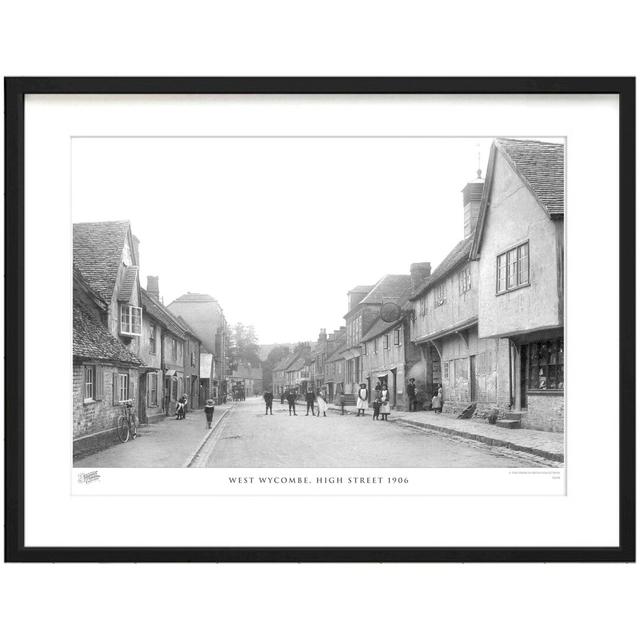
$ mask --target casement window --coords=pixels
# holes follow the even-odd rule
[[[389,334],[385,334],[383,338],[384,342],[383,343],[383,348],[386,350],[388,350],[390,345],[390,338]]]
[[[84,366],[84,385],[83,396],[85,400],[95,400],[95,367],[91,366]]]
[[[424,297],[420,298],[419,303],[419,312],[420,316],[424,317],[427,313],[427,296],[425,295]]]
[[[443,305],[446,301],[446,283],[444,282],[437,286],[435,290],[434,305],[436,307]]]
[[[398,328],[394,330],[394,346],[400,346],[401,344],[401,330]]]
[[[196,360],[195,359],[195,354],[192,350],[191,352],[191,366],[194,367],[195,367]]]
[[[141,336],[142,316],[142,308],[130,305],[121,305],[120,322],[120,332],[122,335]]]
[[[155,356],[156,352],[156,324],[150,324],[149,333],[149,353]]]
[[[462,295],[471,289],[471,270],[470,266],[467,266],[458,273],[459,294]]]
[[[496,293],[499,294],[529,284],[529,250],[528,241],[502,254],[498,255],[496,269]]]
[[[171,344],[171,350],[172,358],[173,362],[177,362],[178,358],[178,343],[176,339],[172,339]]]
[[[555,391],[564,389],[564,349],[563,338],[551,341],[534,343],[523,346],[527,363],[527,389],[533,391]]]

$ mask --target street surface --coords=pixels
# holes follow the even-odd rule
[[[251,398],[244,402],[238,402],[221,423],[215,444],[206,463],[207,467],[351,467],[355,468],[378,467],[441,467],[445,468],[514,467],[545,466],[538,462],[503,450],[435,433],[428,433],[390,422],[373,421],[371,409],[364,418],[327,411],[327,417],[306,416],[304,407],[296,406],[297,416],[289,416],[288,405],[274,398],[273,415],[265,415],[264,401],[258,398]]]

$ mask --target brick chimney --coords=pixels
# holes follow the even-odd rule
[[[464,238],[466,239],[474,233],[479,214],[484,184],[484,180],[481,177],[481,170],[478,168],[478,175],[477,179],[466,184],[462,191],[463,196],[464,218]]]
[[[416,293],[424,283],[424,281],[431,275],[431,262],[421,262],[419,263],[413,263],[410,265],[411,285],[411,289],[412,295]]]
[[[147,276],[147,291],[148,295],[157,301],[159,301],[159,276]]]

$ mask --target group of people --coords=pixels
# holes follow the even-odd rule
[[[311,415],[319,417],[321,413],[325,418],[328,405],[325,388],[323,388],[316,392],[310,388],[305,394],[306,406],[306,416],[311,410]],[[297,394],[294,389],[291,389],[281,394],[281,405],[286,400],[288,404],[289,411],[289,415],[297,415],[296,410],[296,404]],[[265,414],[273,415],[272,413],[273,393],[267,390],[263,395],[265,403]],[[316,404],[317,406],[317,415],[316,412]]]
[[[390,414],[390,393],[386,383],[377,383],[374,389],[372,405],[373,411],[373,420],[379,420],[380,418],[385,422]],[[357,410],[356,417],[364,416],[367,407],[368,397],[367,384],[361,383],[357,396],[356,407]]]

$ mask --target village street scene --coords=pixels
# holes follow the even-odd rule
[[[278,315],[281,289],[274,290],[272,307],[255,309],[256,316],[229,323],[212,274],[210,289],[193,292],[186,281],[181,295],[164,300],[162,272],[141,278],[141,248],[146,241],[128,219],[73,223],[73,461],[77,468],[215,467],[220,468],[409,467],[478,468],[563,466],[565,453],[564,304],[564,144],[508,137],[491,140],[488,156],[474,175],[459,175],[458,243],[446,248],[444,258],[432,264],[429,254],[407,264],[404,273],[387,273],[382,254],[378,271],[365,281],[335,282],[333,297],[345,302],[332,327],[320,324],[304,339],[266,343],[261,340],[258,315]]]

